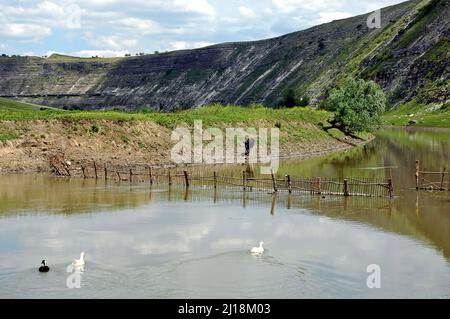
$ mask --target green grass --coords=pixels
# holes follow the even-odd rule
[[[386,125],[398,125],[402,126],[407,125],[410,120],[416,120],[417,122],[416,126],[437,127],[450,127],[450,104],[442,105],[429,105],[421,104],[413,100],[412,100],[384,114],[383,119]]]
[[[327,130],[328,134],[334,138],[339,139],[339,140],[344,138],[345,136],[345,134],[343,132],[336,128],[332,128]]]
[[[315,135],[320,136],[321,132],[307,127],[303,128],[298,124],[317,124],[332,118],[332,113],[307,107],[299,107],[287,109],[273,109],[255,105],[249,107],[214,105],[170,113],[156,112],[145,110],[131,112],[115,111],[93,111],[65,110],[50,108],[42,108],[38,106],[7,99],[0,99],[0,120],[10,120],[17,121],[58,119],[71,120],[101,120],[124,121],[152,121],[167,128],[172,129],[180,125],[192,126],[195,120],[202,120],[204,127],[212,126],[225,127],[232,125],[254,126],[258,120],[258,126],[262,122],[267,123],[267,127],[274,127],[276,123],[280,124],[285,132],[295,134],[300,138],[311,138]]]
[[[4,98],[0,98],[0,112],[21,112],[38,111],[42,108],[48,110],[57,110],[57,109],[49,107],[34,104],[22,102],[11,99]]]
[[[19,136],[17,134],[13,133],[6,133],[0,132],[0,142],[11,140],[17,139]]]

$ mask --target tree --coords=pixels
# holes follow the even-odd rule
[[[295,92],[292,88],[288,88],[284,94],[282,104],[286,107],[291,108],[297,105],[298,103],[295,93]]]
[[[302,96],[298,102],[298,106],[308,106],[310,102],[310,98],[308,96],[304,95],[303,98]]]
[[[350,79],[341,87],[333,90],[325,103],[325,107],[329,110],[335,112],[335,117],[332,124],[347,133],[355,133],[365,131],[372,131],[381,125],[381,120],[380,116],[384,111],[386,107],[386,97],[380,87],[374,81],[366,81],[362,79]]]

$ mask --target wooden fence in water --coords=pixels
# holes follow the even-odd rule
[[[441,191],[446,191],[444,190],[450,191],[450,172],[446,172],[445,167],[440,171],[420,171],[420,164],[419,160],[416,160],[416,170],[415,174],[416,186],[416,190]]]
[[[356,178],[352,177],[344,178],[299,177],[286,175],[281,178],[273,173],[267,177],[255,177],[247,170],[243,170],[240,176],[229,176],[223,175],[219,172],[193,169],[189,171],[181,167],[173,166],[160,167],[143,165],[123,166],[117,166],[96,163],[95,161],[78,165],[70,165],[63,161],[54,160],[50,162],[55,173],[60,176],[79,176],[85,178],[135,182],[144,182],[149,184],[182,185],[186,187],[219,188],[236,188],[246,191],[265,191],[276,192],[283,191],[291,193],[305,193],[321,195],[388,197],[392,198],[394,194],[392,179],[370,178]]]

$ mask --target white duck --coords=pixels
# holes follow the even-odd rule
[[[80,257],[80,259],[74,259],[72,263],[72,266],[75,267],[83,267],[85,264],[85,259],[84,261],[85,253],[83,252],[81,252]]]
[[[254,247],[251,249],[251,253],[258,254],[262,254],[264,251],[263,244],[265,243],[261,241],[259,245],[259,247]]]

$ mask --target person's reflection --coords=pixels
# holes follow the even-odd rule
[[[273,216],[274,216],[276,203],[277,193],[273,193],[272,196],[272,201],[270,214]]]
[[[291,209],[292,203],[292,194],[290,193],[288,193],[287,202],[287,209]]]

